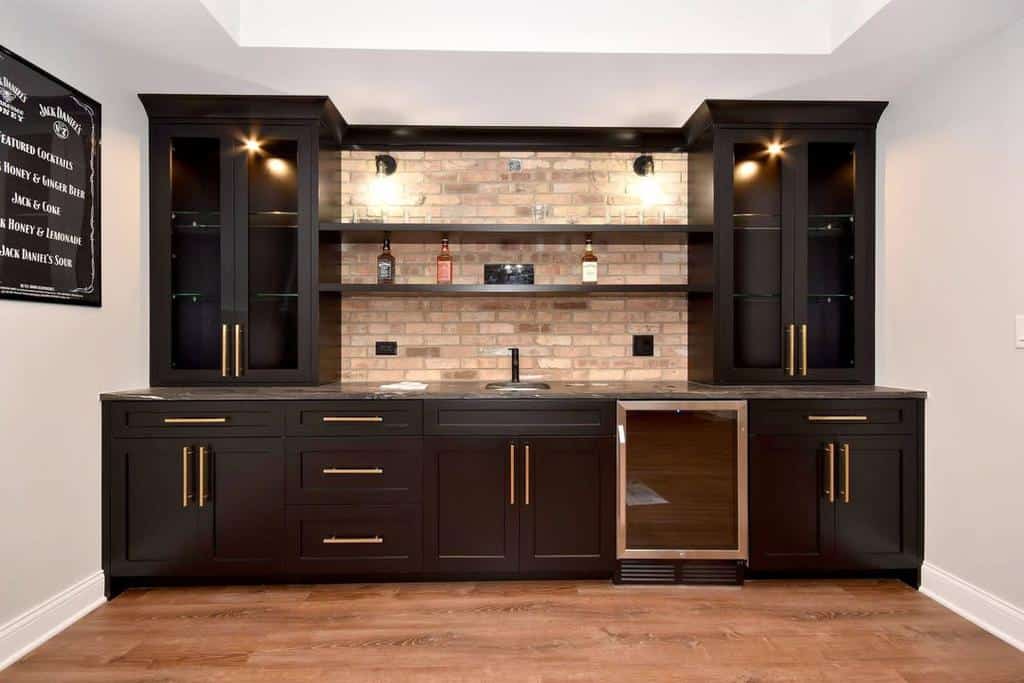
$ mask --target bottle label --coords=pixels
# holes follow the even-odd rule
[[[389,261],[381,261],[377,263],[378,273],[378,280],[385,281],[392,279],[393,276],[392,265]]]
[[[452,261],[439,261],[437,264],[437,282],[440,284],[449,284],[452,280]]]
[[[598,263],[593,261],[592,261],[582,263],[582,281],[585,283],[596,283],[598,280]]]

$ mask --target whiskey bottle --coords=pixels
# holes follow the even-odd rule
[[[586,238],[585,251],[582,257],[582,282],[586,284],[595,284],[598,280],[598,259],[593,250],[592,238]]]
[[[436,260],[436,280],[437,284],[452,284],[453,276],[453,258],[449,249],[449,242],[448,238],[442,238],[441,251]]]
[[[377,258],[377,280],[378,284],[394,284],[395,278],[395,258],[390,252],[390,240],[385,238],[383,244],[383,251]]]

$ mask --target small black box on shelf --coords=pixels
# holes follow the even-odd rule
[[[484,264],[484,283],[489,285],[493,284],[506,285],[534,284],[534,264]]]

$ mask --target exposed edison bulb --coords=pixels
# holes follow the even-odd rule
[[[398,183],[393,176],[381,175],[375,175],[369,183],[369,192],[372,204],[389,205],[398,203],[400,195],[400,188]]]
[[[776,156],[781,154],[783,148],[781,143],[777,141],[773,141],[767,145],[767,151],[770,156]]]
[[[266,160],[266,167],[268,172],[274,175],[281,176],[286,175],[289,171],[289,165],[284,159],[273,157]]]
[[[254,138],[247,138],[244,142],[244,146],[247,151],[251,152],[255,152],[260,150],[261,146],[259,141]]]
[[[631,193],[639,198],[645,207],[660,204],[665,202],[665,196],[655,174],[639,177],[632,186]]]
[[[758,162],[753,160],[747,160],[741,162],[735,166],[734,174],[737,179],[742,180],[749,180],[758,174],[760,168]]]

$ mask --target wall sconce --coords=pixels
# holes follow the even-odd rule
[[[397,162],[395,158],[387,154],[383,154],[375,156],[375,162],[376,174],[378,178],[389,176],[395,173],[397,166]]]
[[[399,203],[401,193],[399,185],[393,175],[397,169],[397,161],[393,156],[386,154],[381,154],[375,156],[375,175],[369,185],[370,202],[381,206],[383,212],[383,206]]]
[[[632,193],[640,198],[644,206],[650,206],[664,202],[664,196],[656,178],[653,156],[644,154],[637,157],[633,163],[633,169],[636,175],[640,176],[640,180],[633,186]]]

